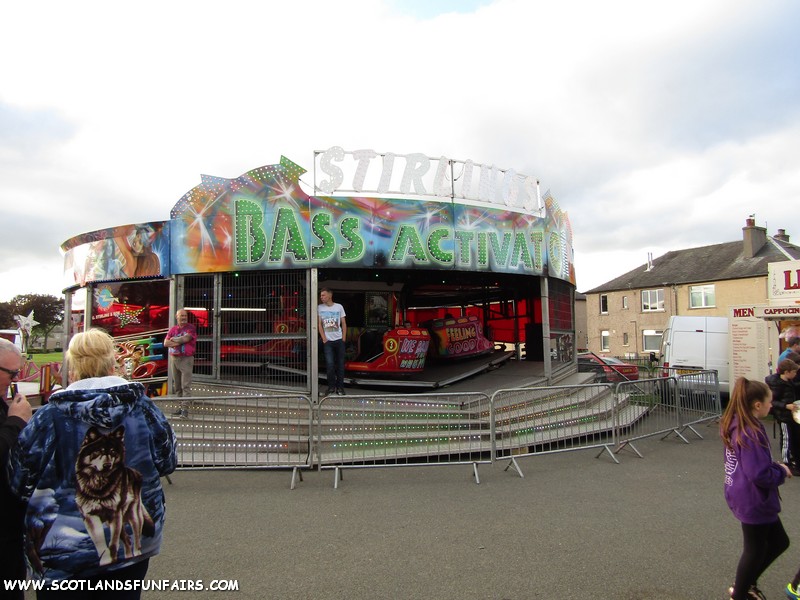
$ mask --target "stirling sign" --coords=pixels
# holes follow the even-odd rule
[[[346,151],[337,145],[324,151],[315,151],[314,190],[325,195],[345,194],[413,195],[427,197],[478,201],[527,211],[542,210],[538,179],[519,174],[513,169],[500,169],[495,166],[476,164],[470,160],[453,160],[446,157],[433,158],[417,153],[401,155],[392,153],[380,154],[370,149]],[[343,187],[346,181],[350,181],[350,187]],[[326,177],[318,176],[317,169]]]

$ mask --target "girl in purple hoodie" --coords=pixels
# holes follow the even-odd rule
[[[724,492],[727,503],[734,515],[741,523],[743,535],[743,551],[737,567],[735,585],[729,590],[732,600],[741,600],[765,598],[757,586],[757,580],[770,564],[789,547],[789,539],[777,514],[781,511],[778,488],[791,474],[789,467],[773,460],[768,436],[760,420],[768,415],[771,407],[771,391],[765,383],[739,377],[736,381],[729,403],[721,419],[720,430],[725,449],[725,469]]]

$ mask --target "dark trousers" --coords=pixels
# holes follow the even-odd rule
[[[773,523],[756,525],[742,523],[743,541],[743,550],[736,572],[736,579],[732,596],[733,600],[746,600],[748,596],[748,591],[752,585],[756,585],[758,579],[771,563],[789,547],[789,539],[780,520]]]
[[[800,467],[800,425],[793,420],[785,422],[780,421],[781,443],[781,453],[782,461],[788,464]]]
[[[141,588],[133,590],[123,591],[90,591],[85,590],[67,591],[60,591],[42,590],[37,592],[37,600],[61,599],[76,600],[138,600],[141,596]],[[100,581],[123,581],[144,580],[149,566],[149,558],[129,566],[119,569],[107,571],[102,574],[86,578],[79,576],[75,578],[87,580],[93,583]]]
[[[18,539],[5,539],[0,540],[0,577],[4,580],[25,580],[27,577],[27,571],[24,558],[22,537]],[[24,592],[19,590],[10,591],[6,591],[4,583],[0,582],[0,598],[18,600],[24,600]]]
[[[323,348],[326,364],[326,374],[329,387],[335,389],[343,389],[344,384],[345,347],[344,340],[329,340],[323,344]]]

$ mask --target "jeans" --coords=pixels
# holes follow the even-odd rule
[[[344,384],[345,347],[344,340],[330,340],[324,343],[323,348],[326,364],[326,371],[328,386],[333,389],[343,389]]]

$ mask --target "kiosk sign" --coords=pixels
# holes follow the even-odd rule
[[[768,268],[769,285],[768,290],[770,304],[795,300],[800,302],[800,261],[782,261],[769,263]],[[795,316],[799,313],[792,313]]]

